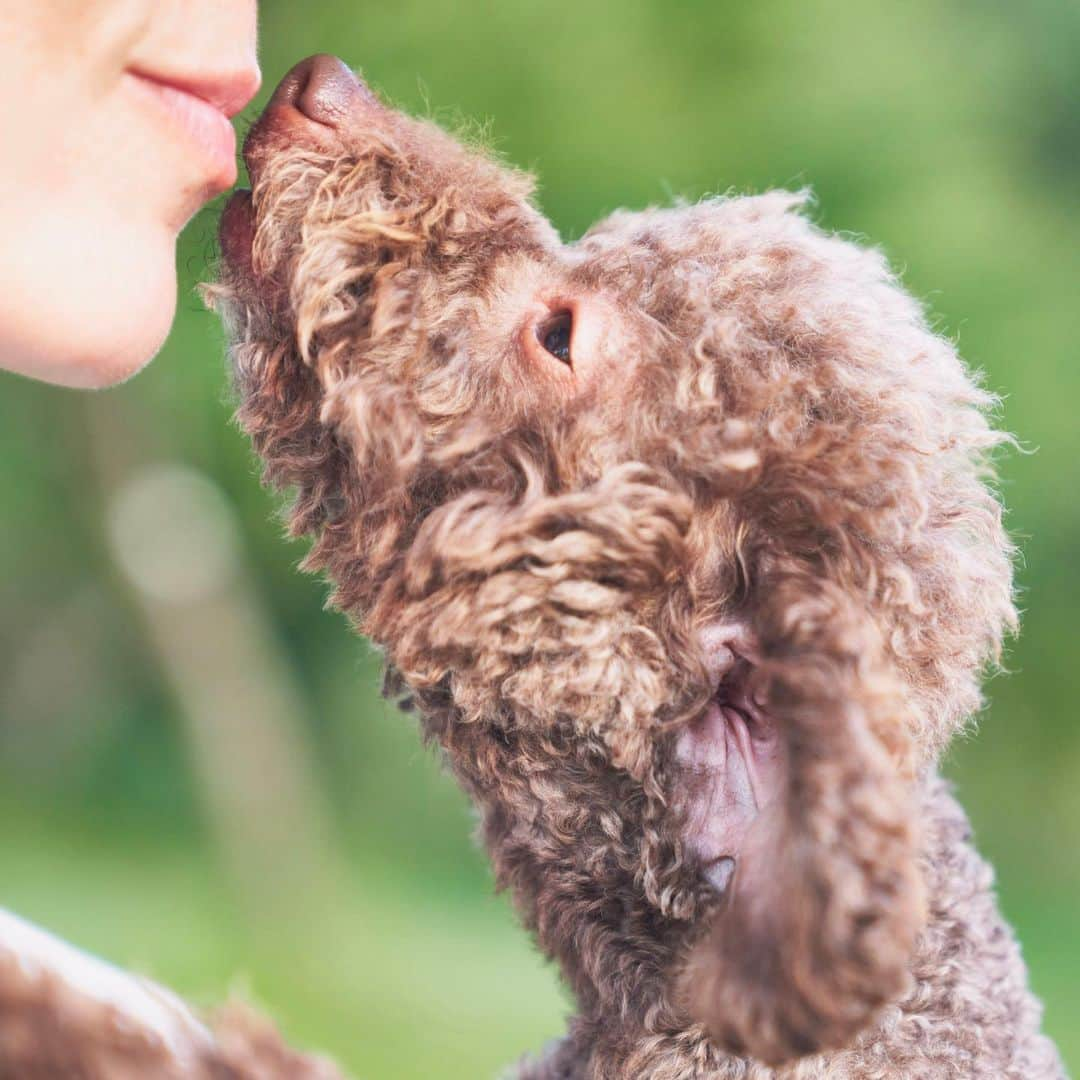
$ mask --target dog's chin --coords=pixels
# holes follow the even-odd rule
[[[230,276],[247,280],[253,276],[252,255],[255,231],[254,211],[251,190],[238,189],[227,201],[219,226],[219,241],[225,267]]]

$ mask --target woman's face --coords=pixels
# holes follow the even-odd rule
[[[0,0],[0,251],[0,367],[74,386],[102,386],[125,379],[155,354],[169,330],[176,305],[175,239],[182,226],[207,200],[235,183],[235,141],[227,118],[247,105],[260,80],[256,57],[256,0]]]

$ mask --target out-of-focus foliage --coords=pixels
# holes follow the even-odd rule
[[[295,573],[303,547],[285,542],[273,499],[260,489],[249,450],[229,421],[220,330],[193,293],[215,257],[215,211],[194,220],[181,242],[181,313],[162,356],[128,387],[85,395],[3,379],[0,398],[0,902],[122,963],[141,967],[203,1003],[219,1000],[233,987],[265,1004],[296,1040],[328,1048],[361,1077],[482,1077],[560,1031],[567,1003],[492,888],[463,800],[418,744],[412,722],[378,700],[376,659],[323,604],[324,587]],[[392,4],[263,0],[261,45],[267,92],[293,61],[312,51],[337,51],[395,102],[450,122],[477,119],[500,154],[541,174],[541,203],[568,237],[608,210],[721,191],[812,185],[822,223],[879,242],[1004,403],[1004,422],[1033,453],[1012,453],[1002,465],[1010,525],[1022,546],[1023,635],[1008,657],[1011,674],[994,678],[978,738],[956,747],[949,762],[1047,1005],[1047,1027],[1077,1064],[1080,948],[1080,735],[1071,712],[1080,697],[1080,518],[1076,293],[1080,264],[1080,6],[1058,0],[947,0],[723,3],[614,0],[511,4],[402,0]]]

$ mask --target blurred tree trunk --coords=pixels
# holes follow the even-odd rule
[[[109,545],[145,626],[150,647],[175,696],[211,825],[246,914],[257,931],[296,930],[300,940],[320,919],[320,910],[340,903],[343,869],[304,724],[309,708],[247,571],[238,519],[226,496],[206,475],[186,465],[153,462],[153,448],[139,445],[118,394],[88,401],[93,457],[106,503]]]

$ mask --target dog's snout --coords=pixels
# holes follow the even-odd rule
[[[336,129],[342,126],[355,107],[374,101],[373,95],[343,61],[329,54],[317,54],[299,62],[284,77],[272,96],[268,107],[291,107],[307,119],[324,126]]]
[[[330,54],[316,54],[296,64],[282,79],[273,93],[262,115],[245,140],[244,157],[253,181],[258,177],[263,160],[276,151],[288,147],[298,147],[331,153],[339,152],[353,131],[365,130],[383,108],[373,93],[342,60]]]

